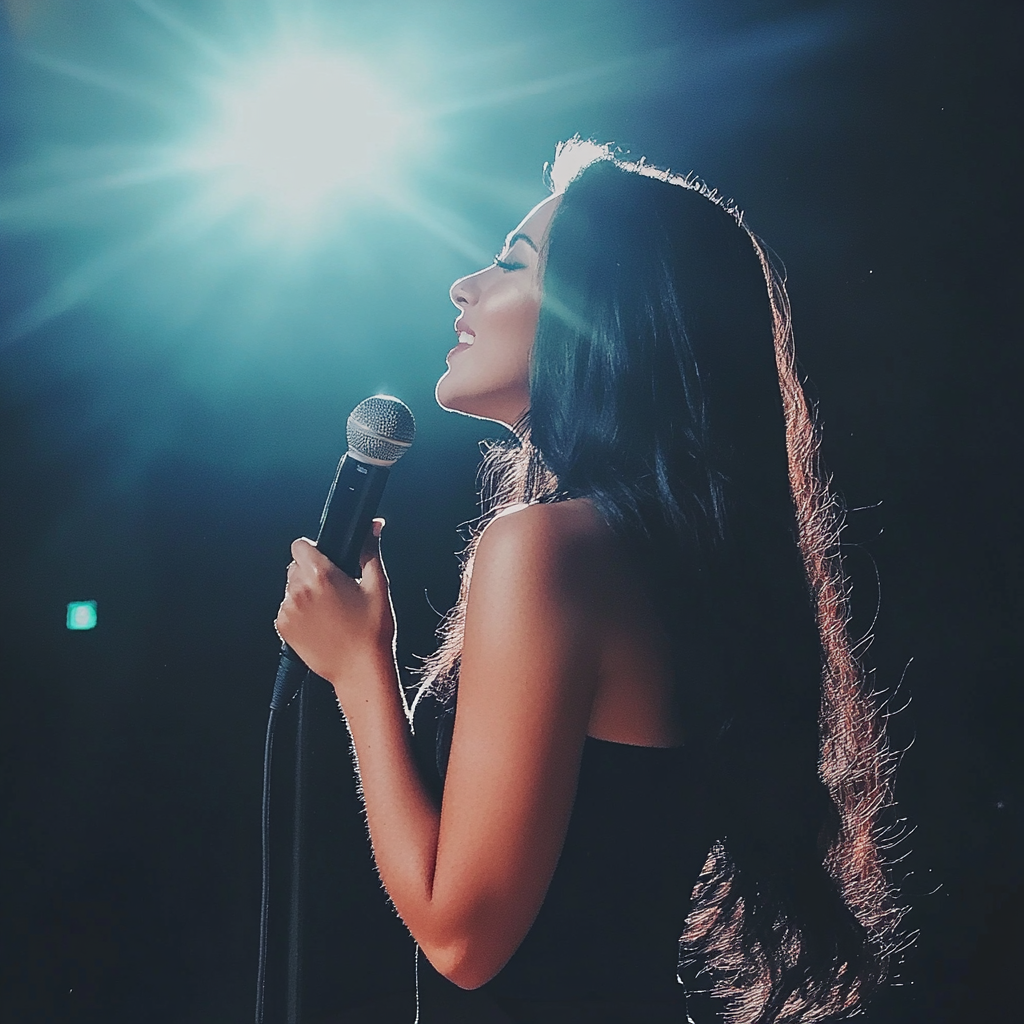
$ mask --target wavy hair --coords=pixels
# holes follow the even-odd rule
[[[640,562],[649,592],[672,644],[678,705],[705,766],[718,836],[694,890],[680,948],[735,1024],[822,1020],[852,1013],[883,979],[902,916],[882,852],[892,770],[881,717],[848,634],[848,590],[839,555],[840,508],[820,467],[818,432],[797,375],[787,294],[763,244],[746,228],[741,211],[696,180],[618,158],[607,148],[574,140],[559,146],[549,178],[562,197],[544,248],[544,295],[531,362],[531,407],[513,442],[489,448],[482,467],[484,520],[509,504],[586,496]],[[423,666],[424,685],[449,695],[456,688],[468,588],[480,526],[465,551],[460,599],[441,625],[439,649]]]

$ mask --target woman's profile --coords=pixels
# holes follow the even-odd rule
[[[343,576],[306,540],[296,541],[277,629],[309,667],[332,683],[351,730],[376,867],[394,905],[435,975],[470,993],[464,1005],[424,984],[420,1021],[683,1022],[686,1014],[679,955],[732,1022],[810,1021],[846,1015],[864,1002],[882,978],[900,916],[880,850],[880,816],[890,802],[884,737],[847,634],[846,591],[838,559],[837,514],[817,464],[817,435],[795,371],[786,291],[739,213],[698,183],[619,158],[605,148],[577,141],[560,146],[551,174],[554,191],[510,234],[494,263],[452,285],[458,339],[436,393],[443,408],[508,425],[515,439],[486,455],[486,517],[466,552],[459,602],[447,618],[411,712],[405,704],[394,657],[395,623],[377,541],[367,544],[361,583]]]

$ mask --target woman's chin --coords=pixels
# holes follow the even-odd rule
[[[435,398],[439,406],[446,411],[469,414],[461,406],[457,390],[450,385],[449,377],[451,372],[449,369],[438,381],[435,387]]]
[[[481,403],[473,401],[473,396],[467,394],[459,389],[452,380],[452,372],[450,368],[438,381],[435,390],[435,398],[440,407],[448,411],[473,416],[481,415],[476,407]]]
[[[482,392],[476,392],[457,387],[450,368],[439,380],[435,388],[435,398],[439,406],[447,411],[479,419],[495,422],[509,429],[514,429],[514,424],[520,420],[528,407],[528,396],[516,392],[511,395],[507,389],[495,389]],[[513,414],[513,410],[523,410]]]
[[[442,377],[435,389],[435,398],[439,406],[444,410],[466,416],[498,423],[506,427],[511,427],[501,413],[491,408],[486,401],[475,400],[472,396],[457,393],[443,386],[446,378]]]

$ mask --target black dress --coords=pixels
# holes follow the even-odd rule
[[[686,1020],[684,993],[677,979],[678,944],[693,887],[713,840],[700,765],[687,746],[668,748],[639,747],[586,737],[577,790],[563,849],[538,916],[517,951],[493,980],[474,992],[463,992],[436,973],[423,956],[419,955],[419,1024],[486,1024],[504,1022],[579,1024],[683,1024]],[[446,705],[429,693],[419,698],[414,718],[414,748],[422,776],[440,802],[454,719],[454,703]]]

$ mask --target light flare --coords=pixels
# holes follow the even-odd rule
[[[259,200],[268,207],[294,218],[305,219],[320,211],[326,202],[346,191],[370,191],[394,177],[399,150],[422,143],[421,120],[407,112],[359,65],[333,54],[295,50],[258,65],[214,90],[215,118],[197,142],[183,151],[183,163],[195,171],[210,174],[225,203]]]

